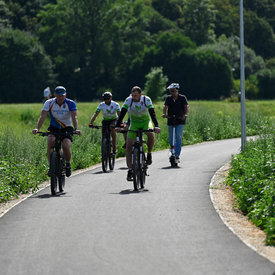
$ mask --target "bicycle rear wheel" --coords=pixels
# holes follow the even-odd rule
[[[52,195],[56,195],[57,187],[57,178],[56,174],[57,166],[57,152],[55,151],[53,151],[50,156],[50,171],[51,187],[51,193]]]
[[[61,157],[59,161],[58,177],[58,181],[59,191],[62,192],[64,191],[65,183],[65,162],[63,158]]]
[[[139,151],[136,147],[135,149],[134,147],[132,164],[133,174],[133,180],[134,190],[137,192],[140,186],[141,180],[141,170],[139,160]]]
[[[102,168],[103,172],[107,172],[108,166],[108,145],[107,140],[105,137],[102,141],[101,153],[102,161]]]
[[[108,145],[108,150],[109,162],[109,166],[110,170],[113,170],[115,165],[115,154],[111,153],[111,150],[112,138],[110,138],[110,141]]]

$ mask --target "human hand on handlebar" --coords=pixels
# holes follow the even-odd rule
[[[82,133],[80,130],[76,129],[75,132],[76,134],[80,136]]]
[[[155,127],[154,130],[156,133],[160,133],[160,128],[159,127]]]
[[[38,131],[38,129],[33,129],[32,132],[35,136],[36,135]]]

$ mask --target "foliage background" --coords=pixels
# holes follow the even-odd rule
[[[105,1],[97,0],[25,0],[0,0],[0,102],[41,102],[43,89],[48,86],[53,90],[56,85],[64,85],[73,99],[81,101],[90,101],[98,98],[102,91],[109,89],[115,94],[117,99],[123,100],[135,84],[144,88],[146,84],[146,75],[154,68],[162,68],[168,82],[179,82],[188,99],[209,99],[232,98],[238,100],[239,87],[238,83],[239,75],[239,0],[109,0]],[[245,57],[247,98],[274,98],[275,74],[275,41],[274,34],[275,0],[244,0]]]

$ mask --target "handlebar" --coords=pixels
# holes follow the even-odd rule
[[[137,130],[122,130],[124,129],[120,130],[120,133],[135,132],[135,133],[144,132],[155,132],[155,129],[150,129],[152,128],[145,130],[141,129]]]
[[[42,136],[54,135],[55,136],[64,136],[68,134],[76,134],[78,133],[74,131],[72,132],[47,132],[49,131],[45,132],[41,132],[39,131],[36,133],[39,134]]]
[[[111,129],[115,129],[115,127],[110,125],[97,125],[89,124],[89,128],[100,129],[100,128],[109,127]]]

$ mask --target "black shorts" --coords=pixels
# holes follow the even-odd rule
[[[115,128],[117,121],[117,119],[113,119],[115,120],[102,120],[102,127],[103,125],[102,130],[102,137],[105,137],[106,128],[110,126],[111,127]]]
[[[50,125],[48,129],[48,131],[56,133],[65,133],[65,135],[61,137],[61,139],[62,141],[67,138],[71,140],[72,143],[73,139],[73,127],[68,127],[62,128],[60,129]]]

